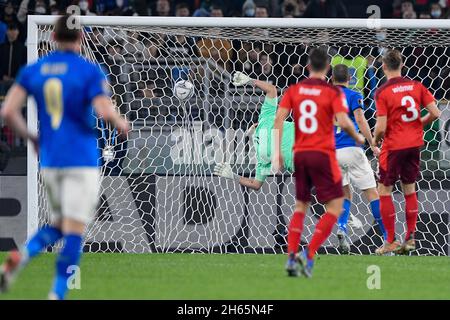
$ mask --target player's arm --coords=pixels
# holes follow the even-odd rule
[[[380,145],[386,131],[387,123],[387,116],[377,116],[377,121],[376,121],[374,137],[374,142],[373,144],[377,146]]]
[[[379,146],[385,134],[387,126],[387,104],[385,100],[382,95],[377,92],[376,91],[375,98],[375,102],[377,114],[377,118],[375,128],[374,134],[373,145]]]
[[[106,121],[111,122],[117,129],[121,133],[126,134],[129,130],[129,125],[127,120],[119,114],[115,106],[111,101],[109,97],[105,95],[99,95],[94,98],[92,103],[94,107],[96,113],[98,117],[102,118]]]
[[[277,96],[277,90],[275,86],[267,82],[251,78],[245,74],[241,72],[238,71],[234,73],[232,81],[233,85],[238,86],[253,85],[264,91],[267,97],[270,98],[276,98]]]
[[[220,176],[229,179],[234,180],[240,184],[241,185],[254,190],[259,190],[262,186],[264,182],[265,181],[260,181],[258,180],[240,176],[233,172],[231,166],[227,163],[220,163],[215,166],[213,173],[218,176]]]
[[[22,114],[21,110],[25,103],[27,96],[27,91],[20,85],[14,84],[8,92],[0,112],[1,117],[3,118],[10,128],[16,132],[19,136],[27,140],[31,140],[37,149],[37,137],[28,131],[26,122]]]
[[[281,148],[283,136],[283,128],[284,122],[290,113],[290,109],[283,107],[279,107],[277,111],[274,123],[274,127],[273,127],[275,135],[275,147],[273,155],[272,164],[273,167],[276,173],[283,170],[284,163],[284,159],[282,153]]]
[[[335,116],[339,126],[343,130],[359,144],[364,144],[365,139],[362,135],[357,132],[351,120],[346,112],[339,112],[335,114]]]
[[[428,113],[421,118],[421,120],[424,126],[431,124],[432,122],[440,117],[441,113],[441,111],[439,110],[435,101],[434,101],[425,106],[426,110],[427,108]]]
[[[369,143],[371,148],[374,153],[375,156],[378,156],[380,152],[379,148],[375,145],[373,145],[373,139],[371,131],[367,121],[361,108],[357,108],[353,113],[355,117],[355,121],[357,122],[358,126],[359,127],[362,134]]]

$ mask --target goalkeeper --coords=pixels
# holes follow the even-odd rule
[[[250,127],[248,134],[252,136],[257,156],[256,174],[255,179],[248,178],[240,176],[234,173],[228,163],[221,163],[216,165],[214,169],[214,174],[226,178],[235,180],[244,186],[258,191],[262,186],[267,176],[271,174],[272,143],[276,141],[276,133],[272,131],[278,103],[277,92],[276,87],[268,82],[252,79],[242,72],[236,72],[233,76],[232,84],[236,86],[252,85],[259,88],[265,92],[265,98],[260,111],[258,122]],[[283,139],[281,149],[283,154],[284,166],[289,172],[293,172],[293,161],[294,127],[294,123],[285,121],[283,128]]]

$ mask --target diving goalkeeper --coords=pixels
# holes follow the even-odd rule
[[[259,88],[265,92],[265,98],[261,108],[258,123],[254,124],[247,132],[252,136],[256,152],[257,162],[255,179],[248,178],[240,176],[234,173],[228,163],[221,163],[216,165],[214,169],[214,174],[225,178],[237,180],[243,186],[256,190],[259,190],[263,184],[267,176],[271,174],[272,145],[276,140],[276,133],[272,131],[278,103],[277,90],[275,86],[267,82],[253,79],[241,72],[237,72],[233,75],[232,84],[238,86],[252,85]],[[293,172],[293,161],[294,127],[294,123],[285,121],[283,128],[283,139],[281,147],[284,161],[284,166],[289,172]]]

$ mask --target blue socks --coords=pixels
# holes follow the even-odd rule
[[[383,235],[384,240],[388,239],[387,238],[386,230],[385,229],[382,220],[380,212],[380,201],[378,200],[373,200],[370,204],[372,214],[380,229]]]
[[[39,253],[50,245],[52,245],[62,238],[62,234],[60,230],[50,225],[46,225],[37,231],[37,232],[26,244],[24,248],[25,254],[26,252],[27,257],[25,258],[27,261],[32,258],[39,254]]]
[[[339,229],[340,229],[346,233],[347,233],[347,225],[350,214],[351,202],[349,199],[344,199],[343,207],[343,211],[339,218],[338,219],[338,225]]]
[[[67,234],[64,238],[65,244],[57,259],[56,266],[56,274],[53,286],[52,292],[56,295],[58,299],[64,299],[68,290],[68,280],[72,273],[71,269],[68,267],[78,266],[81,254],[82,239],[81,235],[73,234]]]

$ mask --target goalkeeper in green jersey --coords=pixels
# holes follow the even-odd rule
[[[257,159],[255,179],[248,178],[240,176],[234,173],[228,163],[221,163],[216,165],[214,169],[214,174],[225,178],[237,180],[243,186],[256,190],[259,190],[263,184],[267,176],[272,173],[271,166],[273,144],[277,140],[276,132],[272,132],[278,103],[277,90],[275,86],[267,82],[253,79],[240,72],[236,72],[233,76],[232,84],[236,86],[254,85],[264,91],[266,95],[260,111],[258,123],[253,125],[248,131],[252,136],[256,151]],[[281,149],[283,154],[284,166],[289,172],[293,172],[293,148],[295,131],[293,122],[284,121],[283,130],[283,139]]]

